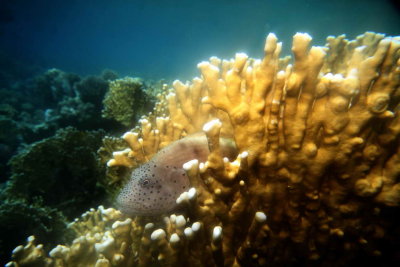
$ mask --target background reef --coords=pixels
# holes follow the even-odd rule
[[[1,232],[0,259],[4,264],[10,251],[30,234],[41,236],[39,240],[53,245],[61,240],[67,241],[69,235],[65,225],[86,210],[101,203],[109,203],[109,185],[105,178],[105,166],[95,153],[102,146],[102,140],[105,136],[118,134],[126,127],[133,127],[135,119],[128,123],[120,119],[119,114],[123,114],[129,118],[135,118],[152,109],[156,98],[157,84],[145,82],[138,78],[119,79],[115,72],[106,69],[101,75],[84,77],[56,69],[50,69],[40,74],[24,79],[8,80],[2,84],[0,91],[0,150],[1,198],[0,212],[1,216],[0,225]],[[117,86],[122,83],[127,87],[121,88]]]

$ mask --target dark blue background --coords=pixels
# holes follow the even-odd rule
[[[290,38],[297,31],[309,32],[314,38],[314,44],[323,45],[325,36],[346,33],[350,38],[369,30],[386,33],[390,35],[400,35],[400,18],[399,11],[391,1],[377,0],[347,0],[329,1],[315,0],[301,1],[279,0],[147,0],[13,0],[1,0],[0,29],[0,52],[10,58],[47,68],[54,67],[70,72],[74,72],[85,75],[98,73],[107,68],[115,70],[124,75],[141,76],[147,78],[188,79],[197,74],[196,64],[214,55],[223,58],[229,58],[239,51],[243,51],[254,57],[261,57],[264,40],[267,33],[274,32],[284,44],[286,54],[290,52]]]

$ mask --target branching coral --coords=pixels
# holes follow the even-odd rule
[[[103,207],[73,224],[87,225],[88,229],[77,230],[77,237],[71,247],[59,247],[59,255],[53,251],[44,260],[66,267],[72,263],[73,255],[80,255],[80,262],[93,266],[273,266],[278,265],[315,264],[333,266],[353,263],[393,264],[398,259],[399,221],[391,215],[397,213],[400,202],[400,153],[399,149],[400,121],[399,109],[400,95],[400,37],[385,37],[379,34],[367,33],[350,42],[342,36],[328,38],[326,47],[310,47],[311,38],[308,34],[298,33],[293,38],[293,64],[288,64],[287,58],[279,59],[281,45],[273,33],[267,36],[263,60],[250,59],[246,54],[237,54],[233,60],[221,60],[215,57],[198,65],[203,77],[184,83],[175,80],[172,88],[160,101],[151,115],[140,120],[141,127],[122,136],[129,148],[115,153],[107,165],[133,168],[150,159],[155,153],[168,144],[188,134],[203,130],[207,137],[210,153],[206,162],[190,161],[183,165],[193,187],[177,199],[178,209],[164,218],[124,218],[119,215],[104,223],[98,221]],[[221,156],[220,136],[233,138],[239,151],[237,158],[231,161]],[[15,252],[15,262],[21,262]],[[73,248],[80,252],[71,252]]]

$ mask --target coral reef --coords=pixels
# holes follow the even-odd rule
[[[6,266],[29,266],[34,263],[43,266],[283,266],[314,265],[333,266],[373,264],[384,266],[400,264],[400,232],[398,215],[400,202],[400,109],[400,37],[389,37],[369,32],[350,42],[342,36],[328,37],[326,47],[310,47],[312,38],[307,34],[297,33],[293,38],[293,62],[279,58],[281,45],[274,34],[269,34],[266,41],[263,60],[253,59],[242,53],[237,54],[233,60],[221,60],[215,57],[198,65],[202,76],[185,83],[178,81],[160,99],[152,113],[140,120],[140,126],[122,136],[128,148],[113,153],[113,158],[108,161],[109,168],[125,168],[127,172],[149,160],[160,150],[172,142],[192,133],[203,131],[206,135],[210,152],[206,161],[191,160],[183,165],[192,187],[178,197],[176,210],[163,216],[129,218],[114,209],[92,209],[70,225],[76,237],[70,246],[59,245],[46,254],[41,245],[36,245],[32,236],[26,246],[19,246],[13,252],[13,260]],[[222,157],[220,137],[232,138],[240,154],[233,160]]]
[[[35,83],[30,92],[34,98],[34,102],[43,108],[49,108],[53,107],[60,101],[65,97],[72,97],[76,95],[75,84],[79,82],[80,78],[77,74],[64,72],[58,69],[53,68],[48,70],[40,76],[35,77]]]
[[[5,194],[26,200],[31,203],[36,199],[41,199],[45,205],[56,209],[63,210],[65,215],[71,219],[79,215],[84,210],[99,202],[105,198],[104,188],[99,182],[104,174],[104,167],[100,166],[94,153],[101,145],[101,140],[104,135],[103,131],[92,132],[80,131],[70,127],[58,131],[56,135],[38,142],[28,147],[22,152],[13,157],[10,161],[12,173],[5,189]]]
[[[55,69],[51,69],[33,79],[8,84],[0,90],[0,155],[0,176],[1,185],[0,198],[2,202],[0,213],[5,216],[0,222],[2,240],[0,244],[0,265],[5,263],[8,251],[24,240],[27,235],[38,235],[37,240],[43,242],[47,235],[45,249],[59,242],[68,242],[65,233],[66,222],[77,216],[90,207],[109,203],[109,193],[116,189],[105,180],[105,164],[99,164],[96,153],[108,129],[109,134],[121,133],[122,129],[118,122],[102,117],[103,99],[109,88],[110,81],[118,78],[117,74],[108,70],[97,76],[82,77]],[[130,109],[125,112],[138,113]]]
[[[89,76],[84,78],[72,73],[67,73],[57,69],[51,69],[32,79],[16,82],[14,85],[0,89],[1,102],[0,105],[0,116],[5,119],[13,121],[17,125],[18,133],[19,143],[31,143],[51,136],[55,134],[56,130],[68,126],[72,126],[82,130],[88,130],[103,129],[107,130],[114,129],[119,129],[118,124],[110,120],[105,119],[101,117],[102,101],[105,94],[108,90],[109,79],[115,79],[116,75],[109,71],[105,72],[100,76]],[[13,136],[12,132],[8,133],[5,127],[4,135]],[[0,142],[3,143],[1,138]]]
[[[48,249],[59,242],[68,242],[70,235],[66,228],[66,224],[67,220],[59,210],[45,206],[37,200],[35,203],[29,204],[26,200],[13,198],[8,198],[4,195],[0,193],[0,198],[1,202],[0,207],[0,260],[3,265],[9,256],[9,252],[17,245],[29,235],[34,235],[38,237],[40,242],[46,242],[46,248]]]
[[[14,121],[10,119],[5,116],[0,115],[0,129],[7,129],[7,132],[0,131],[0,181],[2,182],[7,179],[8,166],[7,168],[6,163],[19,145],[18,130],[18,125]]]
[[[79,98],[85,103],[91,103],[94,107],[96,112],[100,113],[103,107],[102,103],[105,95],[109,89],[109,82],[115,80],[119,77],[114,72],[110,71],[104,71],[101,76],[89,76],[80,81],[76,86],[76,89],[79,94]]]
[[[57,129],[69,126],[75,127],[81,130],[89,130],[102,129],[107,130],[114,129],[118,130],[118,125],[112,121],[102,118],[101,113],[102,105],[102,101],[106,93],[109,89],[110,78],[112,79],[118,76],[109,71],[97,76],[89,76],[84,78],[72,73],[67,73],[57,69],[51,69],[40,76],[36,77],[34,86],[28,90],[27,94],[31,96],[35,105],[37,115],[32,118],[27,114],[21,115],[23,121],[21,132],[26,132],[24,139],[35,141],[53,135]]]
[[[141,79],[127,77],[123,79],[118,79],[110,83],[110,87],[103,101],[104,105],[103,113],[103,117],[107,118],[114,119],[126,127],[132,127],[140,117],[150,111],[154,107],[155,98],[150,95],[151,90],[147,88]]]
[[[105,167],[99,163],[95,152],[100,146],[104,135],[103,131],[90,132],[77,130],[70,127],[58,131],[56,135],[27,146],[10,160],[11,176],[0,192],[1,203],[0,208],[0,227],[1,231],[0,256],[1,261],[6,258],[7,253],[29,235],[35,234],[40,242],[46,240],[47,247],[60,242],[60,236],[65,236],[64,241],[68,241],[65,234],[67,221],[71,220],[92,206],[101,203],[109,203],[105,188],[106,184],[104,180]]]
[[[32,143],[54,135],[57,130],[64,127],[72,126],[82,130],[94,130],[101,129],[108,130],[112,133],[116,133],[122,130],[117,122],[102,118],[101,114],[103,97],[108,90],[109,81],[118,77],[113,71],[104,71],[100,76],[90,76],[83,78],[75,74],[67,73],[57,69],[51,69],[31,79],[26,78],[0,85],[0,125],[2,130],[0,134],[0,182],[6,181],[10,172],[7,162],[15,153],[21,145]]]

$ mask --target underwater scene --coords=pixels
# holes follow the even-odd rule
[[[2,0],[0,6],[0,265],[9,267],[212,266],[400,266],[400,3],[396,0],[202,0],[84,0]]]

